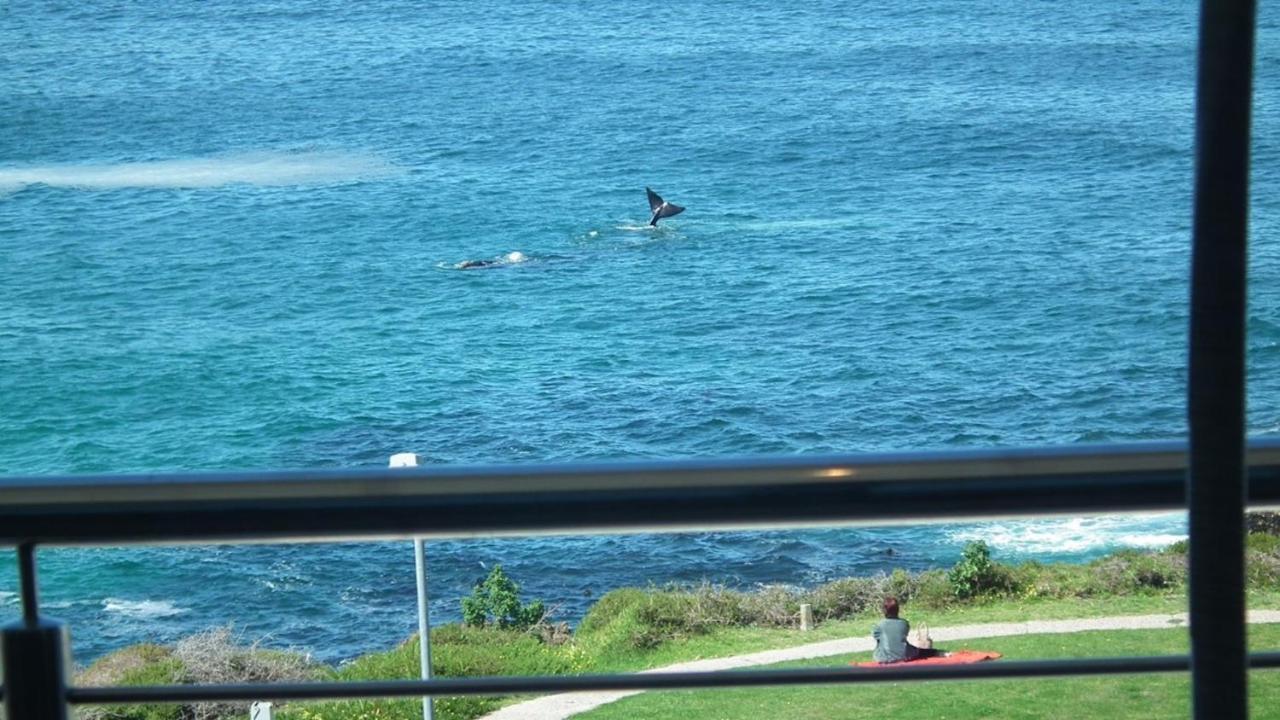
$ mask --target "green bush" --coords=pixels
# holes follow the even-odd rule
[[[1246,555],[1246,563],[1247,581],[1250,586],[1261,588],[1275,588],[1280,585],[1280,537],[1263,532],[1252,532],[1247,536]]]
[[[489,627],[481,628],[455,624],[433,628],[431,635],[433,673],[445,677],[472,677],[492,675],[505,675],[563,674],[574,672],[573,646],[554,646],[544,643],[537,637],[526,632]],[[405,646],[408,655],[412,657],[416,676],[418,641],[416,635]]]
[[[230,628],[220,628],[184,638],[171,648],[152,644],[131,646],[104,656],[76,676],[76,683],[90,686],[135,686],[201,683],[233,683],[274,682],[314,679],[322,673],[321,669],[299,654],[235,644]],[[239,718],[247,714],[248,703],[197,703],[193,704],[133,705],[82,708],[77,715],[82,720],[186,720],[190,718]]]
[[[964,548],[960,559],[948,574],[953,594],[959,599],[968,599],[1011,592],[1016,587],[1012,573],[1004,566],[992,560],[990,549],[984,541],[970,541]]]
[[[884,580],[884,595],[894,596],[902,605],[912,601],[916,593],[917,587],[916,577],[902,569],[894,569]]]
[[[884,594],[881,584],[874,578],[846,578],[827,583],[816,588],[807,595],[806,599],[812,606],[816,622],[853,617],[879,605]]]
[[[647,602],[650,592],[637,588],[623,588],[606,593],[590,608],[578,627],[575,637],[580,646],[589,648],[591,656],[599,660],[613,660],[634,656],[640,646],[651,646],[653,641],[644,623],[640,618],[641,610]]]
[[[704,634],[715,627],[745,624],[745,616],[742,609],[741,594],[716,586],[704,584],[692,590],[673,588],[647,593],[635,616],[638,623],[632,634],[632,645],[639,649],[650,649],[670,640]]]
[[[916,575],[916,585],[913,595],[913,602],[923,607],[938,610],[947,608],[955,604],[955,598],[947,572],[940,570],[929,570]]]
[[[1090,563],[1087,567],[1089,571],[1081,594],[1088,596],[1108,596],[1134,594],[1148,594],[1180,588],[1185,584],[1187,569],[1187,559],[1184,555],[1142,552],[1135,550],[1122,550]]]
[[[1247,550],[1258,553],[1274,555],[1280,555],[1280,536],[1261,532],[1250,532],[1246,538],[1246,546]]]
[[[629,588],[612,591],[601,598],[582,621],[577,633],[578,640],[595,648],[605,655],[652,649],[668,641],[705,634],[716,628],[756,624],[769,625],[781,622],[795,623],[799,604],[790,599],[787,591],[775,587],[758,594],[738,592],[709,582],[688,588],[674,586],[644,590]],[[793,613],[787,620],[781,618],[788,613]]]
[[[1280,585],[1280,557],[1265,553],[1249,552],[1247,556],[1246,569],[1247,585],[1256,588],[1275,588]]]
[[[471,596],[461,599],[464,624],[477,627],[493,624],[500,628],[524,630],[544,621],[545,607],[541,600],[536,600],[527,605],[522,605],[519,599],[519,585],[507,576],[500,565],[495,565],[486,578],[475,586]]]
[[[433,628],[431,635],[433,677],[471,677],[501,675],[569,674],[586,670],[584,658],[575,646],[549,646],[527,632],[501,629],[495,626],[475,627],[453,624]],[[289,704],[276,714],[281,720],[420,720],[422,711],[420,699],[408,698]],[[391,650],[363,655],[337,669],[333,678],[342,681],[417,679],[420,675],[419,640],[416,634]],[[503,698],[466,696],[435,698],[436,718],[443,720],[465,720],[486,714],[500,707]]]
[[[802,595],[796,589],[781,585],[767,585],[753,592],[741,594],[740,608],[750,624],[768,627],[792,627],[797,626]]]
[[[186,673],[181,661],[173,657],[172,651],[168,648],[150,644],[145,644],[122,649],[101,658],[77,677],[77,682],[86,685],[135,687],[139,686],[179,684],[185,681]],[[185,715],[183,706],[178,704],[147,704],[145,705],[92,706],[81,708],[76,716],[82,720],[181,720]]]

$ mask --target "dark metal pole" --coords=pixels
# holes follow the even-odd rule
[[[35,562],[35,543],[28,542],[18,545],[18,556],[20,589],[23,623],[29,627],[35,627],[38,623],[39,612]]]
[[[3,665],[4,705],[6,717],[16,720],[68,720],[70,715],[67,694],[68,661],[69,655],[66,629],[61,623],[40,617],[37,601],[37,582],[34,543],[24,542],[18,547],[18,560],[23,608],[23,619],[0,629],[0,659]]]
[[[1196,161],[1188,400],[1190,435],[1188,498],[1190,517],[1190,589],[1191,645],[1194,717],[1200,720],[1246,720],[1248,707],[1244,583],[1245,430],[1245,361],[1247,228],[1250,119],[1256,3],[1252,0],[1202,0],[1196,111]]]

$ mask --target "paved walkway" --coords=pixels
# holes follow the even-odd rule
[[[1029,634],[1053,634],[1095,630],[1158,629],[1187,624],[1186,613],[1174,615],[1125,616],[1068,620],[981,624],[950,627],[930,627],[930,634],[935,642],[942,643],[963,640]],[[809,644],[730,657],[692,661],[644,671],[648,673],[710,671],[731,669],[870,651],[875,645],[870,637],[857,637]],[[644,691],[603,691],[555,694],[508,706],[486,716],[480,720],[560,720]],[[1280,623],[1280,611],[1274,610],[1249,611],[1248,618],[1249,623]]]

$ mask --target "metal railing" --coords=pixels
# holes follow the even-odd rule
[[[35,680],[31,674],[66,660],[52,645],[64,642],[63,629],[39,617],[34,543],[91,543],[424,536],[430,537],[667,528],[735,528],[770,525],[888,522],[1060,513],[1165,511],[1185,507],[1188,447],[1180,442],[1129,445],[776,459],[379,470],[8,479],[0,484],[0,543],[21,541],[19,567],[26,634],[14,657],[6,653],[5,667],[20,674],[5,680],[16,706],[9,717],[64,717],[67,704],[186,702],[225,700],[443,696],[619,689],[656,689],[1048,676],[1187,671],[1190,657],[1117,658],[925,668],[896,668],[871,673],[840,669],[672,673],[634,675],[459,678],[376,682],[110,688],[66,687],[66,670]],[[1248,447],[1250,505],[1280,507],[1280,440],[1257,440]],[[29,714],[32,688],[61,700],[64,714]],[[1280,652],[1252,656],[1252,667],[1280,667]]]
[[[1172,510],[1186,507],[1187,445],[1168,442],[1052,448],[723,460],[267,472],[10,478],[0,482],[0,543],[88,544],[172,541],[427,537],[721,527],[923,521],[980,517]],[[1256,441],[1250,452],[1254,504],[1280,504],[1280,441]]]
[[[1195,718],[1241,720],[1247,716],[1247,667],[1280,667],[1277,652],[1247,657],[1244,644],[1243,507],[1280,504],[1280,444],[1255,441],[1246,451],[1244,437],[1245,274],[1249,136],[1256,6],[1252,0],[1202,0],[1197,84],[1196,165],[1189,371],[1189,444],[790,459],[345,472],[316,472],[0,479],[0,543],[18,543],[23,620],[0,633],[5,678],[0,693],[11,720],[65,720],[73,704],[523,693],[611,689],[646,689],[1163,672],[1191,671]],[[1190,513],[1191,656],[1002,663],[944,668],[897,668],[871,673],[847,669],[561,677],[475,678],[385,682],[125,688],[67,687],[66,629],[39,614],[35,559],[38,544],[483,534],[904,521],[1004,515],[1185,509]]]

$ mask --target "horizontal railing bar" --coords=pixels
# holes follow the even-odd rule
[[[487,695],[630,690],[656,690],[942,680],[966,680],[1187,672],[1190,667],[1190,656],[1153,656],[1039,661],[1006,661],[950,666],[889,666],[874,668],[828,668],[632,674],[524,677],[492,677],[340,683],[299,683],[198,686],[161,686],[106,688],[77,687],[68,689],[68,700],[74,704],[112,704],[174,702],[337,699],[346,698]],[[1280,652],[1250,655],[1250,667],[1257,669],[1280,667]]]
[[[0,478],[0,543],[71,543],[398,536],[453,536],[605,530],[738,527],[761,525],[878,522],[1075,513],[1173,510],[1185,507],[1186,444],[1171,442],[1048,448],[717,460],[493,466],[449,466],[397,469]],[[1256,505],[1280,504],[1280,439],[1254,440],[1249,447],[1250,503]]]

